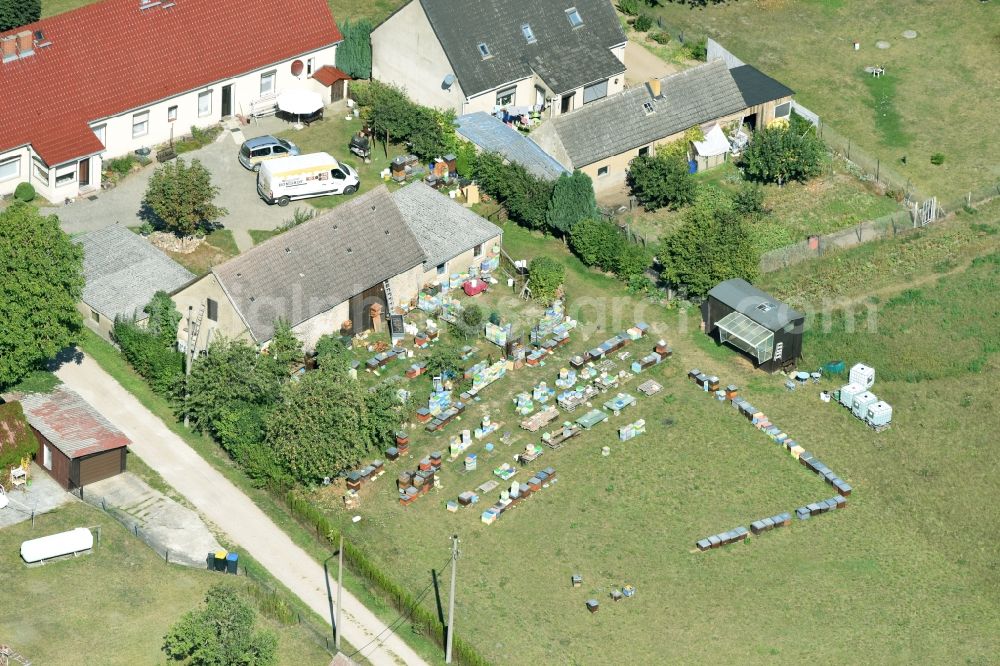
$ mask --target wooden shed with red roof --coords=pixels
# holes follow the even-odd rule
[[[80,396],[62,384],[49,393],[26,394],[20,400],[26,419],[40,442],[36,462],[66,489],[71,490],[125,472],[127,450],[130,440]]]

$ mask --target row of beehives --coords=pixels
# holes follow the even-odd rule
[[[554,467],[548,467],[536,473],[525,483],[512,483],[511,489],[502,491],[499,501],[482,513],[481,519],[484,524],[491,525],[507,510],[513,508],[520,502],[527,499],[535,493],[545,488],[557,480],[556,471]]]

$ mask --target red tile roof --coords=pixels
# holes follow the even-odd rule
[[[328,65],[320,67],[311,77],[316,80],[324,86],[330,86],[334,83],[341,80],[349,80],[352,78],[347,74],[338,68]]]
[[[29,394],[21,397],[20,401],[29,424],[54,446],[70,458],[76,458],[103,451],[116,449],[128,446],[132,442],[80,396],[66,386],[60,385],[49,394]]]
[[[175,0],[173,7],[156,6],[140,11],[140,0],[105,0],[2,34],[7,37],[23,30],[42,30],[50,46],[35,49],[35,55],[0,64],[0,86],[5,101],[0,124],[0,151],[30,143],[50,167],[103,149],[88,123],[331,45],[343,40],[325,0]]]

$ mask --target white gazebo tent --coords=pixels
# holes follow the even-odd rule
[[[730,151],[729,142],[720,126],[716,124],[706,133],[703,141],[692,141],[695,151],[695,156],[698,166],[698,172],[709,169],[725,162]]]
[[[301,116],[311,116],[324,107],[322,97],[318,92],[301,89],[290,89],[279,94],[277,100],[277,108],[285,113],[294,114],[297,118],[296,128],[301,129]]]

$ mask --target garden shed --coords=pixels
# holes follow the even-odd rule
[[[126,468],[126,450],[131,441],[80,396],[62,384],[49,393],[36,393],[23,396],[20,400],[26,418],[39,441],[39,449],[35,461],[66,489],[78,488],[124,472]]]
[[[755,367],[771,372],[794,366],[797,359],[801,356],[804,315],[741,279],[732,279],[721,283],[710,290],[707,298],[701,305],[705,333],[721,344],[727,344],[741,351],[753,361]]]

